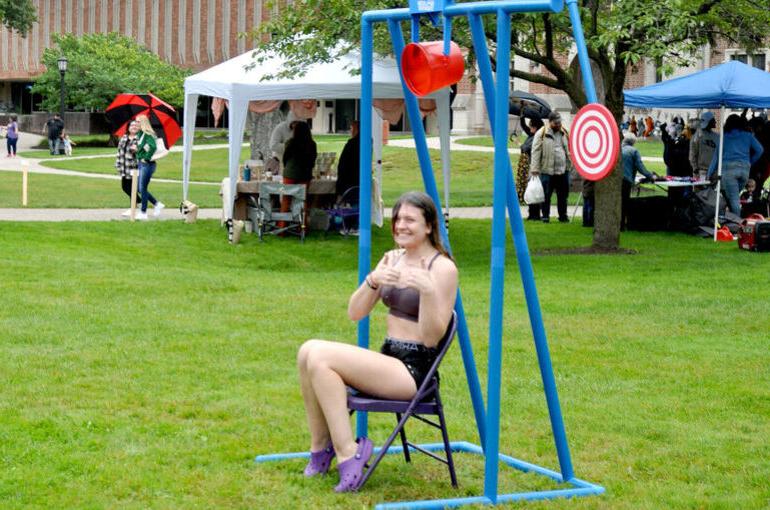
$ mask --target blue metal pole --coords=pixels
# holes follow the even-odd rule
[[[579,7],[577,0],[566,0],[573,29],[573,35],[575,40],[578,58],[581,69],[582,79],[587,99],[589,103],[598,103],[593,77],[581,22]]]
[[[459,289],[455,306],[458,316],[458,335],[470,393],[477,425],[482,444],[485,444],[485,438],[486,422],[483,398],[479,381],[462,301]],[[424,130],[416,97],[409,90],[404,83],[403,76],[401,76],[406,109],[411,125],[421,171],[426,191],[434,201],[438,210],[441,211],[441,203],[433,171]],[[399,20],[389,20],[388,25],[399,72],[401,68],[401,57],[404,46],[404,39]],[[451,248],[444,220],[439,221],[440,233],[444,244],[451,253]]]
[[[419,23],[420,15],[412,15],[411,20],[411,42],[415,43],[419,43]]]
[[[526,236],[510,167],[510,160],[508,158],[508,183],[506,195],[510,225],[523,286],[542,379],[555,443],[563,478],[567,481],[574,476],[573,468],[554,378],[546,334],[544,329],[540,305]],[[469,20],[488,111],[493,126],[497,117],[492,101],[492,72],[485,38],[480,16],[471,13]]]
[[[443,19],[444,24],[443,41],[443,51],[444,55],[448,56],[450,52],[451,34],[452,18],[444,16]]]
[[[510,45],[510,19],[507,13],[500,11],[497,15],[497,75],[494,106],[495,114],[494,131],[495,135],[493,209],[492,230],[489,341],[487,408],[487,438],[485,454],[485,480],[484,495],[494,503],[497,501],[500,406],[502,342],[502,325],[504,298],[505,244],[505,213],[507,176],[510,167],[507,146],[508,131],[507,120],[509,89]]]
[[[362,16],[361,29],[362,52],[361,57],[361,86],[360,141],[359,182],[359,228],[358,275],[359,285],[363,282],[370,270],[371,258],[371,185],[372,163],[372,100],[373,60],[373,46],[372,23]],[[358,322],[358,345],[365,348],[369,347],[369,336],[370,330],[368,316]],[[356,413],[357,436],[366,436],[368,427],[367,412]]]

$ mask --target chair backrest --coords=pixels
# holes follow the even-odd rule
[[[262,182],[260,185],[260,197],[265,196],[273,195],[290,196],[295,199],[305,200],[306,194],[306,186],[303,184],[285,184],[277,182]]]
[[[420,401],[431,393],[433,388],[433,379],[443,358],[451,345],[456,333],[457,327],[457,313],[453,310],[447,329],[444,335],[437,345],[439,351],[437,356],[426,376],[419,388],[415,396],[415,400]]]
[[[346,189],[341,198],[340,202],[343,206],[358,207],[360,198],[360,189],[357,185]]]

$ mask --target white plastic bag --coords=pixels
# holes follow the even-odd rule
[[[151,158],[152,161],[156,161],[163,158],[169,154],[169,150],[166,147],[163,139],[159,137],[156,140],[156,150]]]
[[[539,204],[545,202],[544,190],[541,182],[539,176],[535,175],[530,178],[524,194],[524,200],[526,204],[531,205]]]

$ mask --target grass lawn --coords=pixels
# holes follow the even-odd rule
[[[4,223],[0,231],[0,326],[0,500],[3,508],[363,508],[382,501],[460,497],[482,493],[483,463],[479,457],[457,454],[460,489],[452,489],[442,465],[415,454],[412,466],[395,457],[387,458],[360,494],[334,495],[335,477],[303,479],[303,460],[254,465],[255,454],[303,450],[308,441],[295,369],[296,348],[310,337],[354,341],[355,326],[345,318],[346,302],[356,280],[356,242],[336,236],[312,235],[303,245],[294,239],[270,239],[262,244],[250,235],[239,246],[228,246],[215,220],[189,225],[178,222],[126,223]],[[607,487],[600,497],[525,504],[516,508],[569,509],[600,508],[626,509],[763,508],[770,504],[770,419],[770,379],[766,316],[770,285],[746,285],[746,268],[770,268],[767,255],[739,251],[735,246],[669,233],[625,233],[622,244],[639,252],[630,256],[579,256],[535,255],[533,260],[576,475]],[[515,261],[507,261],[501,451],[546,466],[557,466]],[[489,247],[489,221],[454,220],[451,231],[476,358],[485,390]],[[442,378],[451,439],[478,442],[459,351],[455,345],[443,365]],[[588,245],[591,232],[576,225],[526,225],[532,250]],[[553,487],[540,477],[502,470],[500,489],[505,493]],[[370,436],[381,444],[394,419],[379,415],[371,417]],[[375,232],[373,251],[378,254],[393,245],[386,228]],[[416,441],[437,441],[434,432],[414,423],[409,430]],[[385,313],[380,306],[372,316],[373,338],[382,337]]]
[[[28,208],[126,208],[130,205],[128,196],[123,193],[119,179],[114,180],[40,174],[29,174]],[[0,208],[21,208],[21,173],[9,172],[0,172]],[[190,184],[190,199],[201,207],[221,207],[222,203],[218,186]],[[152,193],[168,206],[174,208],[181,202],[182,192],[181,184],[154,182],[149,186]]]

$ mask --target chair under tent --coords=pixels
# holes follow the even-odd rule
[[[273,182],[262,182],[260,186],[258,198],[249,197],[248,215],[254,227],[261,242],[266,234],[279,235],[291,234],[299,237],[301,241],[304,241],[306,230],[305,205],[306,197],[306,184],[285,184]],[[289,198],[289,210],[282,213],[276,205],[281,203],[285,198]]]

